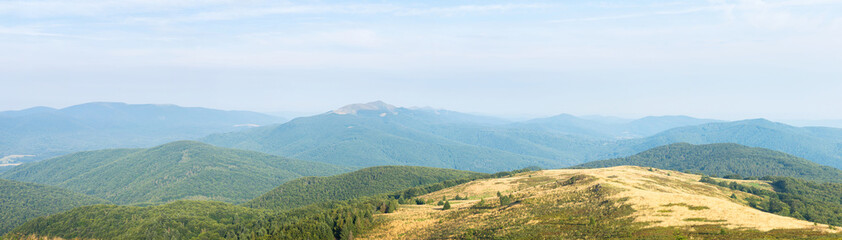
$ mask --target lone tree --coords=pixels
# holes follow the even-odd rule
[[[444,206],[443,204],[443,209],[441,210],[447,210],[451,208],[451,206],[449,202],[450,201],[445,201]]]

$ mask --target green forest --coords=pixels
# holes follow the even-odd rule
[[[842,226],[842,183],[837,183],[818,182],[788,177],[766,177],[761,180],[769,181],[775,191],[760,189],[753,186],[749,186],[726,180],[718,180],[708,177],[703,177],[700,181],[761,196],[763,198],[754,198],[744,199],[753,207],[768,212],[814,222],[827,224],[835,226]]]
[[[482,177],[503,177],[526,170],[493,174],[479,175],[468,172],[454,171],[454,173],[465,177],[405,189],[387,194],[379,194],[372,196],[363,196],[349,200],[313,199],[318,203],[283,211],[257,209],[210,201],[179,201],[157,206],[140,207],[132,206],[98,205],[77,208],[67,212],[39,218],[26,223],[9,233],[6,237],[17,238],[34,234],[41,236],[54,236],[66,238],[137,239],[352,239],[354,233],[362,232],[376,225],[373,215],[393,212],[400,207],[400,202],[409,203],[418,196],[470,181]],[[425,173],[433,174],[433,179],[441,175],[429,168],[415,169],[418,175]],[[400,172],[401,168],[405,168],[403,172],[411,171],[416,167],[384,167],[392,171]],[[384,178],[378,182],[389,186],[388,179]],[[401,175],[390,175],[399,179]]]
[[[364,196],[368,196],[392,192],[417,186],[431,184],[453,179],[476,178],[489,175],[465,171],[425,167],[399,166],[383,166],[363,169],[349,173],[326,177],[307,177],[294,180],[283,184],[263,195],[242,205],[247,207],[276,210],[286,210],[327,200],[348,200]]]
[[[69,210],[76,207],[97,204],[104,204],[108,203],[107,201],[66,190],[59,188],[37,184],[27,183],[0,179],[0,235],[25,222],[34,218],[45,216]]]
[[[350,171],[352,168],[285,158],[256,152],[222,148],[191,141],[180,141],[146,149],[120,149],[82,152],[19,166],[0,175],[6,179],[50,185],[105,199],[117,204],[128,205],[143,205],[158,204],[178,200],[210,200],[234,203],[241,203],[252,199],[270,190],[284,182],[305,176],[328,176]]]

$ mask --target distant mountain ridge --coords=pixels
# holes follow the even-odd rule
[[[719,120],[707,119],[699,119],[687,116],[650,116],[638,119],[625,121],[621,121],[614,119],[611,121],[596,119],[589,119],[566,114],[562,114],[555,116],[535,119],[527,121],[511,124],[517,128],[523,128],[538,129],[568,134],[585,136],[603,139],[623,139],[647,137],[672,128],[719,122]],[[608,119],[604,117],[600,119]]]
[[[176,140],[195,139],[213,133],[235,131],[243,128],[234,125],[254,124],[263,125],[284,122],[281,118],[259,113],[243,111],[228,111],[171,105],[149,104],[131,104],[107,102],[93,102],[60,109],[37,107],[16,111],[0,112],[0,157],[11,155],[36,155],[33,160],[41,159],[79,151],[123,147],[148,147]]]
[[[315,116],[298,118],[284,124],[256,128],[240,132],[211,135],[200,140],[214,145],[259,151],[278,155],[342,165],[363,167],[383,165],[412,165],[489,172],[540,165],[557,165],[550,161],[538,157],[522,155],[491,148],[464,143],[447,137],[440,133],[493,125],[504,121],[492,118],[441,110],[396,108],[386,104],[376,102],[367,104],[346,106],[335,112],[329,112]]]
[[[118,204],[158,204],[182,199],[205,200],[213,200],[234,203],[245,202],[266,192],[284,182],[305,176],[327,176],[350,171],[350,168],[321,163],[291,159],[250,151],[221,148],[202,143],[190,141],[180,141],[145,149],[111,149],[76,153],[33,163],[28,163],[1,174],[0,178],[51,185],[103,198]]]
[[[778,176],[790,177],[831,182],[842,182],[842,170],[817,164],[813,162],[784,153],[767,149],[750,147],[737,144],[726,143],[695,145],[684,143],[675,143],[651,149],[628,157],[590,162],[573,167],[576,168],[600,168],[627,165],[658,168],[662,169],[700,173],[717,176],[738,175],[744,177],[755,177]]]
[[[727,143],[734,143],[748,146],[765,148],[786,153],[813,161],[819,164],[842,168],[842,129],[819,127],[795,127],[763,119],[751,119],[739,121],[705,124],[671,129],[647,138],[630,140],[625,143],[626,146],[631,146],[631,150],[637,152],[672,143],[683,142],[694,144]]]
[[[649,117],[625,121],[603,117],[582,118],[565,114],[553,117],[513,123],[497,119],[443,110],[396,107],[379,101],[365,104],[353,104],[320,115],[298,118],[284,124],[256,128],[240,132],[210,135],[201,141],[221,146],[251,150],[315,161],[362,167],[382,165],[410,165],[449,168],[485,172],[501,171],[533,166],[548,168],[566,167],[590,161],[628,156],[656,147],[673,143],[686,142],[695,144],[732,143],[781,151],[825,165],[842,168],[842,129],[824,128],[799,128],[763,120],[750,120],[730,122],[681,116]]]

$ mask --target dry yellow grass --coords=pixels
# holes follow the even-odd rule
[[[458,201],[451,201],[454,210],[442,211],[440,206],[424,205],[405,205],[394,214],[378,215],[386,223],[359,239],[420,239],[427,238],[425,234],[433,232],[444,224],[457,224],[469,227],[483,224],[484,216],[466,214],[455,221],[445,220],[446,216],[471,207],[483,198],[489,201],[497,201],[496,193],[514,194],[538,201],[550,201],[567,193],[578,191],[596,185],[618,189],[610,198],[619,199],[627,199],[626,204],[630,204],[635,211],[632,215],[634,221],[648,223],[650,227],[690,227],[701,224],[719,224],[727,228],[754,229],[765,231],[776,229],[811,229],[829,232],[834,232],[839,230],[830,230],[827,225],[819,224],[763,212],[745,205],[743,199],[753,195],[699,182],[701,176],[673,171],[627,166],[596,169],[570,169],[548,170],[524,173],[509,178],[478,180],[425,195],[421,197],[438,201],[444,196],[449,199],[456,195],[467,196],[472,200]],[[561,183],[577,175],[593,176],[595,180],[585,185],[562,186]],[[744,181],[761,185],[766,183],[760,181]],[[729,198],[733,193],[738,199]],[[492,211],[483,214],[496,214]]]

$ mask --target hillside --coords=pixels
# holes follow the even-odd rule
[[[145,149],[115,149],[75,153],[34,163],[24,164],[0,175],[2,178],[57,186],[105,199],[118,204],[157,204],[181,199],[214,200],[235,203],[241,203],[258,196],[287,181],[305,176],[325,176],[348,172],[349,168],[320,163],[296,160],[255,152],[221,148],[202,143],[189,141],[180,141]]]
[[[568,169],[496,174],[471,181],[459,181],[448,184],[441,183],[411,188],[389,194],[316,204],[281,212],[246,208],[223,203],[183,201],[152,207],[96,206],[79,208],[63,213],[30,221],[5,236],[10,239],[23,239],[30,237],[157,239],[187,239],[197,237],[201,239],[517,239],[834,239],[842,236],[839,229],[823,223],[838,221],[833,212],[842,210],[837,199],[821,198],[838,189],[840,184],[813,186],[809,183],[787,180],[787,183],[759,181],[735,180],[736,184],[713,184],[701,176],[673,171],[624,166],[598,169]],[[792,205],[792,209],[808,213],[820,223],[813,223],[785,216],[777,202],[767,194],[785,184],[779,195],[783,198],[811,204],[807,206]],[[745,186],[758,187],[765,190],[746,190]]]
[[[587,163],[579,165],[573,168],[598,168],[628,165],[683,171],[719,176],[738,175],[744,177],[784,176],[814,180],[836,182],[842,182],[842,171],[832,167],[824,166],[781,152],[760,148],[754,148],[736,144],[723,143],[718,144],[695,145],[684,143],[677,143],[654,148],[629,157],[597,161]]]
[[[107,203],[107,201],[62,189],[43,185],[6,180],[0,179],[0,235],[7,232],[31,219],[65,211],[81,206]]]
[[[448,180],[482,176],[486,174],[455,170],[424,167],[398,166],[384,166],[367,168],[352,172],[328,177],[306,177],[286,182],[269,192],[242,205],[255,208],[278,210],[285,210],[315,203],[333,200],[346,200],[366,196],[388,193],[412,187],[440,182]]]
[[[700,182],[700,176],[672,171],[658,170],[649,171],[644,167],[612,167],[614,168],[549,170],[525,173],[506,178],[478,180],[420,196],[429,203],[447,199],[451,209],[444,209],[438,204],[405,205],[393,214],[376,215],[375,219],[384,223],[369,231],[354,236],[358,239],[642,239],[780,239],[807,238],[811,236],[839,237],[836,228],[769,213],[748,206],[747,200],[757,196],[747,193]],[[467,196],[468,200],[453,200],[456,195]]]
[[[106,102],[96,102],[77,105],[61,109],[39,107],[16,111],[0,112],[0,151],[0,158],[11,155],[35,155],[32,158],[20,159],[25,161],[38,160],[74,152],[110,148],[149,147],[176,140],[195,139],[214,133],[227,132],[245,129],[251,125],[265,125],[283,122],[284,119],[259,113],[242,111],[228,111],[170,105],[112,103]]]
[[[204,239],[333,239],[353,231],[368,229],[374,225],[373,215],[384,212],[392,212],[398,205],[398,201],[385,198],[382,193],[391,192],[399,186],[422,186],[412,192],[425,193],[424,189],[439,189],[481,177],[491,177],[491,175],[454,170],[401,166],[384,166],[364,169],[335,177],[313,179],[312,187],[333,194],[327,195],[312,195],[300,194],[288,199],[299,200],[305,197],[312,203],[320,203],[283,211],[257,209],[217,202],[201,201],[178,201],[163,205],[143,207],[104,205],[77,208],[67,212],[36,219],[23,225],[5,237],[11,239],[18,239],[30,236],[45,236],[67,238],[122,239],[190,239],[197,237]],[[503,172],[493,176],[502,176],[511,173]],[[285,185],[278,188],[283,190]]]
[[[36,233],[40,236],[59,236],[65,239],[191,239],[220,239],[228,232],[237,231],[236,226],[243,223],[248,223],[252,224],[264,215],[262,211],[246,208],[218,202],[202,201],[178,201],[164,205],[147,207],[141,207],[106,205],[98,205],[76,208],[68,212],[40,218],[30,221],[15,229],[7,238],[24,238],[14,234],[23,232],[28,234]],[[218,231],[207,231],[202,229],[213,229]]]
[[[498,120],[441,110],[398,108],[381,102],[351,105],[323,114],[310,117],[298,118],[281,125],[262,127],[240,132],[212,135],[201,140],[215,145],[256,151],[308,160],[317,161],[340,165],[364,167],[386,165],[413,165],[485,172],[491,172],[522,168],[530,166],[543,166],[558,167],[570,165],[566,159],[551,159],[520,154],[483,146],[465,143],[447,137],[442,132],[449,133],[464,129],[472,130],[482,126],[493,126]]]

